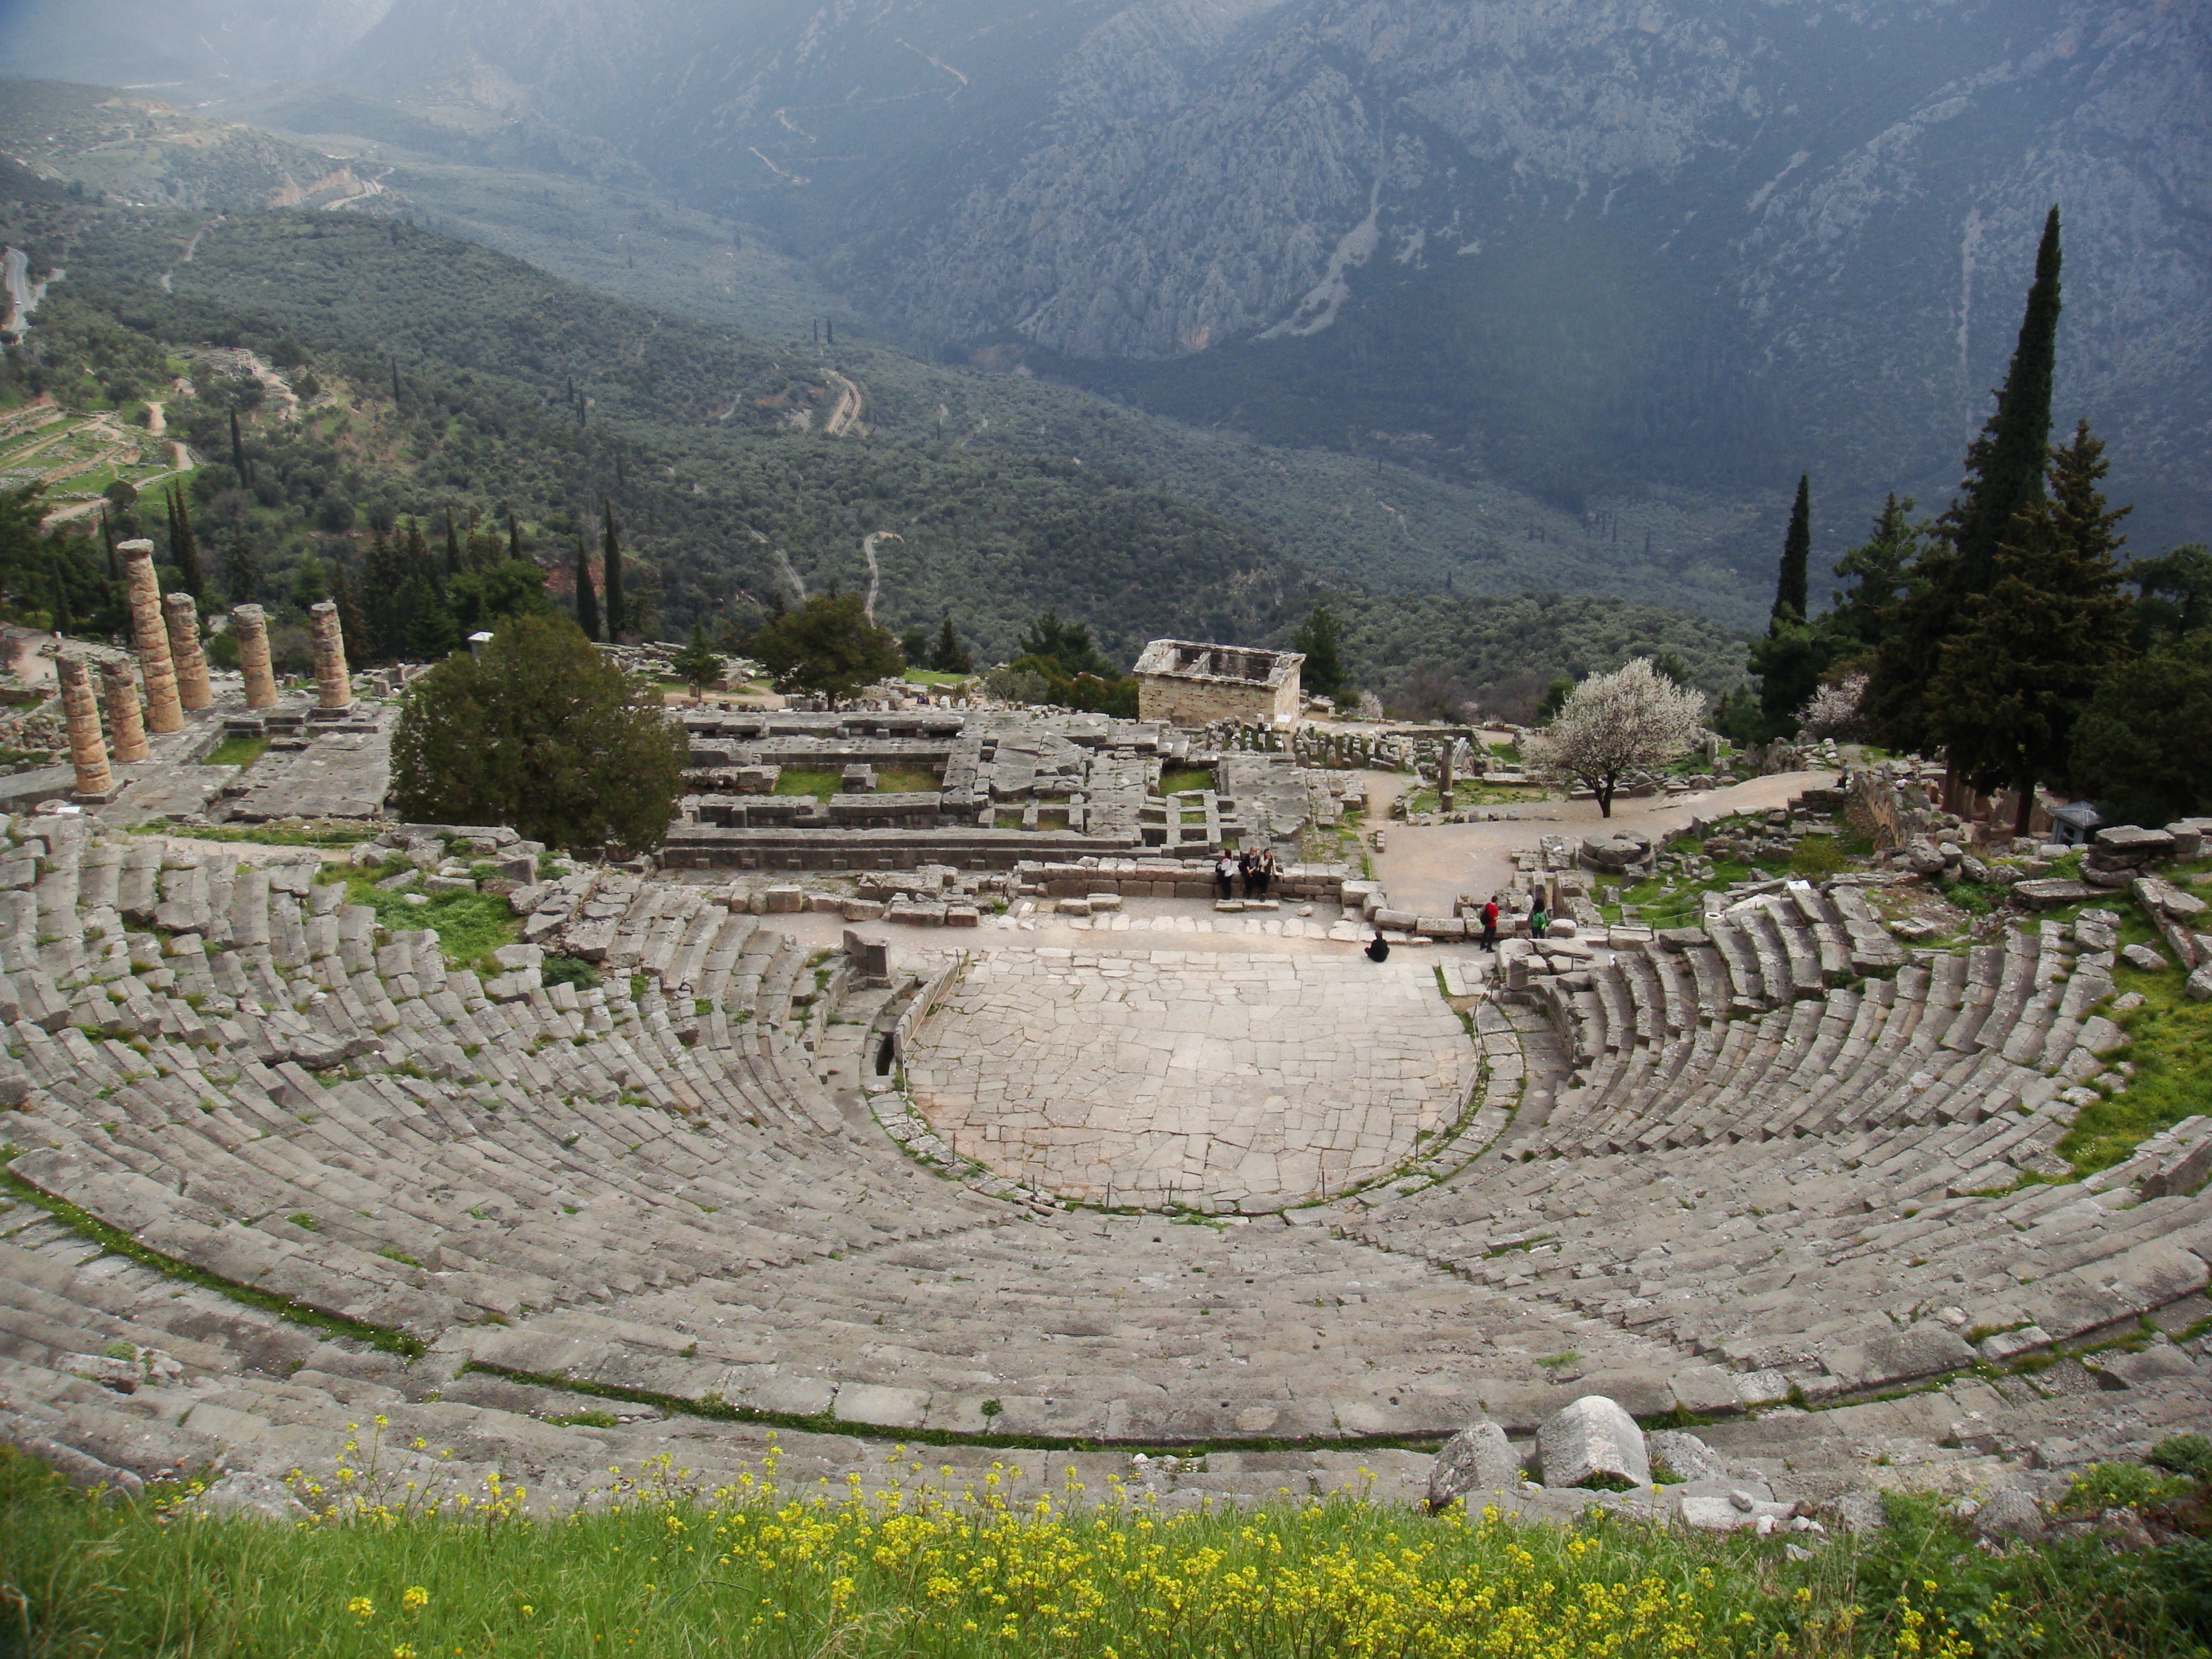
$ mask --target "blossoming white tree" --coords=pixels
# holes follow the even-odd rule
[[[1869,678],[1862,672],[1848,675],[1839,684],[1820,685],[1798,712],[1800,732],[1810,738],[1853,738],[1862,735],[1862,702]]]
[[[1664,765],[1693,748],[1702,731],[1705,703],[1700,693],[1680,687],[1656,670],[1650,659],[1638,657],[1613,673],[1592,676],[1576,686],[1551,722],[1534,734],[1532,757],[1539,764],[1565,774],[1595,792],[1602,816],[1609,817],[1613,798],[1622,781],[1630,774]]]

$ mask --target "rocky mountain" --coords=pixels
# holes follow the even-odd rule
[[[1854,522],[1883,488],[1942,495],[2008,351],[2037,226],[2053,201],[2067,216],[2069,307],[2059,405],[2106,433],[2144,540],[2203,532],[2209,498],[2192,462],[2211,434],[2212,11],[2164,0],[1139,0],[1035,8],[1010,0],[398,0],[346,58],[347,74],[392,91],[434,88],[562,123],[621,149],[669,189],[773,227],[912,341],[1071,375],[1188,417],[1512,478],[1597,512],[1662,490],[1763,491],[1809,466],[1832,512]]]

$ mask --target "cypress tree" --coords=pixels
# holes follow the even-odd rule
[[[1863,706],[1875,740],[1893,750],[1926,751],[1937,742],[1930,666],[1942,661],[1947,643],[1965,627],[1965,601],[1990,586],[1997,548],[2018,513],[2042,496],[2060,302],[2060,217],[2055,205],[2047,217],[2015,349],[1993,415],[1969,447],[1962,488],[1913,565],[1901,603],[1874,663]]]
[[[52,562],[51,569],[54,596],[53,629],[57,635],[66,635],[75,632],[75,623],[61,559],[58,555]]]
[[[1999,544],[2010,535],[2015,515],[2045,494],[2045,469],[2049,456],[2057,330],[2061,307],[2059,210],[2051,208],[2038,252],[2035,272],[2015,347],[1996,410],[1970,451],[1964,493],[1946,517],[1961,561],[1958,577],[1966,592],[1985,592],[1990,582]]]
[[[1892,491],[1875,522],[1869,540],[1847,552],[1834,566],[1837,576],[1851,579],[1852,586],[1838,593],[1827,623],[1839,650],[1848,656],[1858,656],[1878,649],[1888,630],[1905,587],[1907,574],[1917,552],[1920,531],[1909,521],[1915,502]]]
[[[404,642],[404,623],[398,598],[408,575],[404,553],[381,529],[375,533],[364,569],[362,598],[366,620],[362,648],[364,659],[385,662],[396,660]]]
[[[936,672],[951,673],[967,673],[972,670],[972,658],[960,645],[948,613],[944,617],[941,628],[930,665]]]
[[[404,557],[404,573],[400,585],[404,587],[409,582],[419,580],[436,587],[437,564],[428,550],[420,519],[410,519],[407,523]]]
[[[2129,508],[2109,509],[2100,487],[2107,469],[2103,447],[2084,422],[2050,461],[2049,494],[2031,500],[2014,518],[2010,535],[1999,544],[1989,591],[1966,599],[1962,631],[1946,645],[1929,692],[1936,728],[1960,775],[1984,793],[2009,787],[2019,792],[2014,834],[2025,835],[2036,785],[2065,784],[2075,725],[2105,678],[2130,652],[2131,609],[2114,556],[2124,542],[2117,527]]]
[[[525,557],[517,519],[511,508],[507,515],[509,557],[515,561],[520,561]]]
[[[1785,537],[1771,617],[1776,625],[1792,616],[1802,622],[1808,617],[1808,574],[1810,548],[1809,509],[1809,475],[1802,474]]]
[[[237,412],[234,409],[229,412],[228,422],[234,467],[242,485],[251,483],[246,458],[243,448],[241,429]]]
[[[447,583],[462,574],[462,557],[456,526],[452,512],[448,510],[446,518],[446,555],[444,576]]]
[[[401,391],[400,380],[395,357],[391,362],[391,386],[392,401],[397,411],[401,401]]]
[[[111,582],[119,580],[119,568],[115,545],[114,527],[112,519],[112,506],[103,509],[100,518],[103,543],[106,553],[108,577]]]
[[[1750,666],[1760,678],[1760,707],[1766,734],[1776,737],[1795,730],[1796,712],[1811,696],[1833,653],[1828,638],[1808,622],[1810,541],[1808,475],[1801,475],[1781,556],[1768,636],[1752,649]]]
[[[610,643],[617,641],[627,623],[622,558],[611,500],[604,502],[603,560],[606,635]]]
[[[359,653],[365,658],[374,647],[368,627],[346,568],[344,560],[334,550],[330,563],[330,597],[337,608],[339,623],[349,653]]]
[[[187,507],[180,488],[173,488],[167,495],[169,520],[171,561],[179,569],[181,586],[194,598],[196,605],[204,607],[206,604],[204,574]],[[237,602],[248,602],[241,598]]]
[[[225,562],[225,584],[234,605],[258,602],[261,583],[261,573],[252,549],[243,528],[234,532]]]
[[[574,573],[576,620],[586,638],[596,641],[600,635],[601,625],[598,598],[592,579],[584,538],[579,533],[576,542]]]

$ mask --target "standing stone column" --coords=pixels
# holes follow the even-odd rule
[[[117,550],[123,560],[134,634],[147,692],[147,725],[155,734],[180,731],[185,726],[153,557],[153,542],[142,538],[121,542]]]
[[[146,760],[149,756],[136,677],[128,661],[109,659],[102,664],[102,678],[108,725],[112,736],[112,760],[125,764]]]
[[[276,707],[280,698],[272,672],[264,609],[258,605],[241,605],[231,611],[232,631],[237,641],[240,665],[244,679],[246,708],[255,710]]]
[[[325,599],[309,607],[309,614],[320,710],[341,711],[349,708],[352,699],[338,612],[335,603]]]
[[[162,599],[180,703],[186,711],[207,708],[213,701],[207,665],[199,638],[196,602],[190,593],[176,592],[165,595]]]
[[[105,797],[112,791],[112,780],[100,726],[99,707],[84,661],[64,656],[56,662],[78,796]]]

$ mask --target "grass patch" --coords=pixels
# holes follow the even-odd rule
[[[944,687],[966,684],[978,678],[973,673],[959,674],[915,668],[908,668],[902,678],[908,683],[930,687]]]
[[[1215,773],[1212,768],[1169,767],[1164,768],[1159,793],[1166,797],[1192,791],[1212,791],[1215,787]]]
[[[268,735],[234,737],[227,738],[215,747],[199,763],[205,765],[217,765],[250,768],[270,749],[272,740]]]
[[[579,957],[562,956],[547,956],[541,963],[541,982],[546,986],[567,985],[580,992],[593,988],[600,983],[599,971],[591,963]]]
[[[799,770],[784,768],[779,774],[773,793],[777,795],[790,796],[805,795],[825,800],[840,792],[841,775],[834,772]]]
[[[368,906],[375,912],[377,924],[389,931],[434,930],[438,935],[441,950],[452,966],[467,966],[479,962],[494,951],[520,939],[520,923],[504,899],[468,890],[427,895],[425,903],[410,903],[403,893],[384,890],[374,885],[377,880],[406,866],[397,859],[374,871],[344,870],[339,877],[348,887],[348,902]]]
[[[994,827],[1002,830],[1020,830],[1023,827],[1024,814],[1018,811],[996,811],[994,817]]]
[[[940,788],[940,781],[935,773],[919,768],[879,769],[876,775],[878,793],[938,793]]]
[[[188,1520],[174,1486],[115,1509],[76,1492],[31,1459],[0,1452],[0,1507],[10,1518],[9,1647],[33,1653],[312,1654],[348,1659],[514,1653],[568,1659],[612,1653],[954,1658],[1113,1654],[1155,1659],[1291,1655],[1656,1659],[1656,1656],[2176,1655],[2197,1649],[2184,1550],[2115,1558],[2100,1540],[1991,1556],[1931,1503],[1892,1502],[1893,1527],[1869,1540],[1836,1539],[1802,1562],[1786,1559],[1779,1539],[1702,1537],[1610,1520],[1594,1509],[1575,1525],[1544,1526],[1453,1512],[1436,1519],[1353,1497],[1285,1502],[1257,1512],[1078,1510],[1052,1497],[1014,1506],[982,1480],[972,1502],[910,1490],[884,1504],[823,1492],[791,1498],[769,1481],[708,1495],[683,1491],[666,1458],[630,1474],[637,1484],[592,1513],[532,1519],[509,1492],[435,1513],[362,1474],[331,1519],[298,1526]]]
[[[2057,1150],[2084,1176],[2125,1160],[2144,1139],[2204,1110],[2212,1100],[2212,1003],[2197,1003],[2185,997],[2179,971],[2147,972],[2118,963],[2113,977],[2118,992],[2137,992],[2146,999],[2139,1007],[2109,1015],[2131,1039],[2124,1055],[2137,1069],[2126,1089],[2084,1107]]]
[[[374,839],[381,831],[379,828],[351,825],[329,826],[274,823],[246,827],[228,826],[181,826],[161,819],[134,825],[129,833],[161,836],[198,841],[295,847],[351,847]]]

